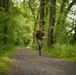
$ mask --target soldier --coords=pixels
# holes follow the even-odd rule
[[[37,40],[39,48],[39,54],[41,57],[41,51],[43,44],[43,38],[45,38],[45,35],[42,29],[42,27],[40,27],[39,30],[38,29],[35,36],[37,39]]]

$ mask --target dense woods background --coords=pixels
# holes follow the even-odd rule
[[[54,43],[66,43],[75,44],[76,36],[76,16],[75,18],[76,13],[75,9],[76,5],[75,7],[76,1],[74,0],[56,0],[58,1],[54,0],[31,0],[33,1],[29,0],[1,0],[0,3],[0,15],[1,13],[0,18],[0,37],[1,35],[0,40],[1,40],[0,42],[0,46],[2,46],[6,45],[10,43],[11,44],[17,45],[22,44],[28,44],[32,42],[32,38],[34,33],[38,28],[40,26],[42,26],[45,32],[46,32],[47,40],[46,38],[47,44],[48,48],[49,47]]]
[[[0,15],[1,13],[0,18],[0,49],[6,49],[4,48],[9,47],[13,45],[23,45],[27,46],[26,45],[32,46],[35,44],[33,43],[32,45],[32,43],[34,40],[33,36],[38,28],[40,27],[38,26],[42,26],[47,38],[45,39],[44,44],[47,47],[55,47],[59,45],[59,48],[63,47],[64,45],[66,49],[66,46],[71,45],[68,47],[68,49],[70,49],[69,47],[72,46],[74,46],[76,42],[76,0],[0,0]],[[47,50],[48,52],[48,48],[46,48]],[[51,52],[51,48],[50,49]],[[75,49],[74,50],[75,52]]]
[[[76,61],[76,29],[76,0],[0,0],[0,56],[4,54],[5,55],[4,53],[9,53],[9,50],[12,51],[12,49],[16,46],[22,45],[31,47],[32,48],[37,49],[38,47],[36,41],[35,43],[34,35],[37,29],[38,29],[41,25],[46,35],[46,39],[44,39],[44,43],[43,50],[44,51],[53,56],[67,59],[74,60]]]
[[[44,51],[53,56],[57,57],[71,60],[76,61],[76,0],[0,0],[0,65],[0,73],[2,70],[6,70],[7,73],[7,67],[6,63],[9,59],[8,56],[15,50],[13,50],[16,46],[25,45],[23,46],[28,46],[36,50],[38,49],[38,46],[34,38],[34,35],[36,31],[41,25],[46,35],[46,39],[44,39],[44,45],[42,51]],[[5,63],[2,62],[4,61]],[[2,66],[5,65],[4,67]]]

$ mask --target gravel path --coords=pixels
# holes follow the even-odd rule
[[[42,56],[40,56],[38,55],[38,51],[33,51],[28,48],[22,47],[20,47],[19,50],[18,50],[11,56],[10,67],[10,75],[76,75],[76,63],[75,62],[65,61],[60,59],[54,58],[49,56],[44,53],[42,53]]]

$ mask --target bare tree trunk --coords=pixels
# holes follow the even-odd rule
[[[54,27],[55,21],[56,11],[55,6],[56,8],[56,0],[50,0],[51,7],[50,8],[50,16],[49,23],[48,36],[48,47],[51,47],[54,42]]]
[[[5,46],[7,43],[7,23],[6,25],[7,19],[5,19],[4,22],[4,29],[3,34],[4,32],[3,42]],[[9,0],[3,0],[3,6],[5,13],[7,13],[9,6]]]
[[[41,26],[44,30],[44,23],[45,25],[44,16],[44,12],[45,0],[40,0],[40,28]]]
[[[3,5],[3,0],[0,0],[0,7],[4,6]]]
[[[46,18],[48,15],[48,10],[49,12],[48,7],[47,5],[49,4],[49,0],[46,0],[46,16],[45,14]]]
[[[76,21],[75,19],[74,26],[75,24],[75,29],[74,38],[75,44],[76,42]]]

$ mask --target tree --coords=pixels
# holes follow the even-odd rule
[[[74,24],[75,26],[75,28],[74,39],[76,43],[76,19]]]
[[[3,5],[3,0],[0,0],[0,7],[4,6]]]
[[[72,32],[76,28],[72,24],[73,27],[70,28],[71,30],[69,31],[66,30],[67,27],[69,28],[70,25],[69,24],[67,25],[67,18],[68,18],[68,14],[70,14],[72,12],[72,9],[71,9],[73,5],[75,5],[76,2],[76,0],[72,0],[71,2],[67,0],[62,0],[62,2],[60,3],[60,9],[59,10],[57,10],[59,13],[57,13],[57,19],[56,20],[58,21],[56,22],[56,27],[57,27],[56,33],[57,32],[57,35],[56,35],[57,41],[58,39],[61,39],[61,41],[63,41],[62,38],[66,37],[67,34],[67,40],[68,40],[68,34],[71,34],[72,35],[71,33],[72,33]],[[63,37],[61,37],[62,35]],[[72,37],[70,36],[70,37]],[[72,14],[73,14],[73,13]],[[66,26],[67,25],[67,26]]]
[[[44,30],[44,23],[45,25],[44,16],[44,12],[45,0],[40,0],[40,25]]]
[[[48,9],[49,1],[50,0],[46,0],[46,5],[45,3],[46,7],[46,9],[45,13],[46,11],[45,15],[47,18],[48,14],[48,11],[49,7]]]
[[[71,8],[75,4],[76,0],[72,0],[72,2],[67,6],[67,8],[66,7],[67,0],[63,0],[61,4],[60,13],[59,13],[61,16],[57,19],[57,25],[60,25],[61,24],[62,26],[63,22],[65,22],[65,19],[66,19],[67,15],[69,12]],[[61,17],[63,18],[60,20]],[[62,16],[62,15],[64,15]]]
[[[52,46],[52,45],[54,42],[54,28],[56,15],[56,8],[55,10],[56,6],[56,0],[50,0],[50,6],[51,4],[50,9],[50,16],[49,23],[48,36],[48,47]]]
[[[39,9],[37,9],[38,6],[35,2],[35,0],[29,1],[31,0],[27,1],[24,0],[24,4],[26,2],[28,5],[31,11],[34,21],[34,26],[33,39],[33,44],[35,41],[35,36],[37,25],[39,17]]]
[[[7,26],[6,21],[7,23],[8,19],[4,19],[4,27],[3,34],[4,32],[3,42],[6,46],[7,43]],[[3,6],[5,13],[7,13],[9,8],[9,0],[3,0]]]

